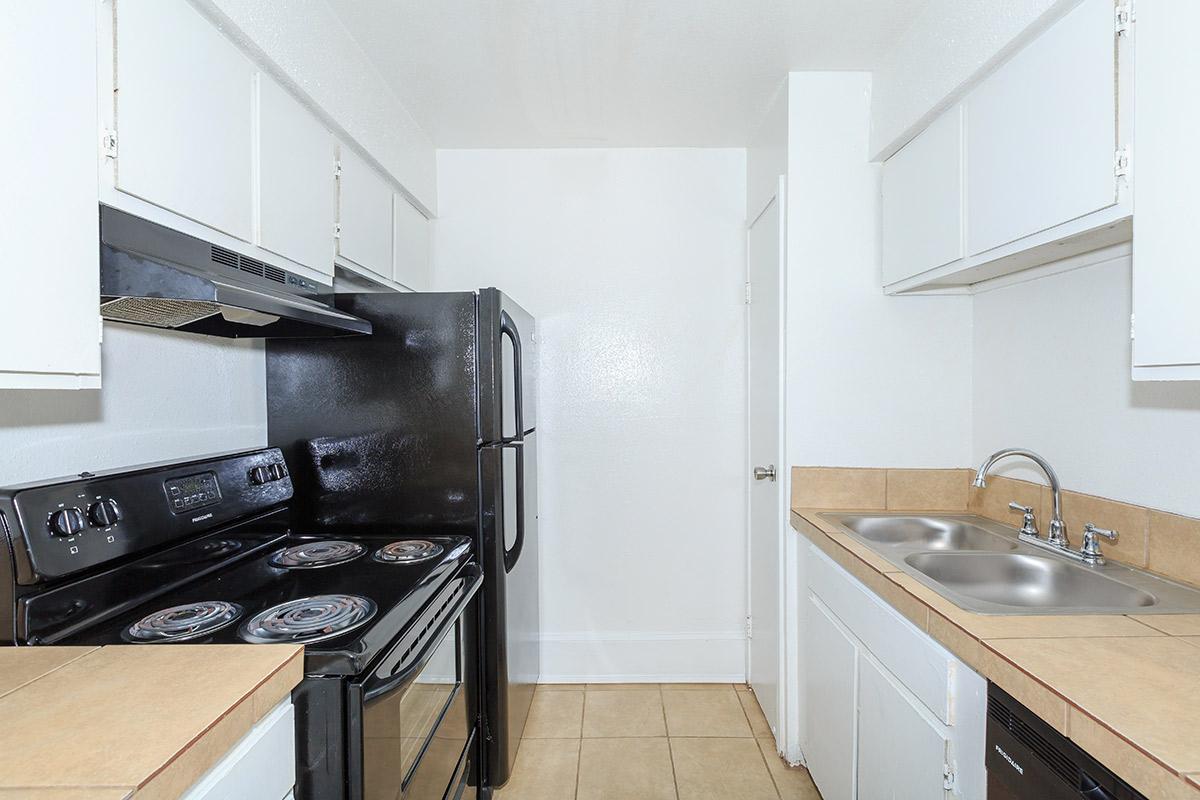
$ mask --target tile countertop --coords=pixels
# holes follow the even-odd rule
[[[790,516],[793,527],[892,606],[986,678],[994,682],[1102,762],[1146,796],[1158,800],[1200,800],[1200,673],[1200,615],[982,616],[965,611],[902,572],[822,518],[820,514],[840,512],[795,508]]]
[[[0,799],[57,800],[165,800],[178,797],[208,770],[261,718],[290,694],[303,677],[303,647],[288,645],[196,645],[178,645],[82,647],[0,647],[0,760]]]

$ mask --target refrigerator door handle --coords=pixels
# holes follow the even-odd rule
[[[510,445],[514,451],[516,459],[516,536],[511,549],[505,549],[504,556],[505,573],[510,573],[518,562],[525,542],[525,486],[524,463],[524,450],[519,442],[514,445]]]
[[[511,340],[513,347],[513,364],[514,374],[511,378],[514,382],[514,392],[516,431],[512,441],[520,441],[525,431],[523,409],[523,386],[522,347],[520,334],[512,318],[507,312],[502,310],[500,317],[500,328],[502,335],[507,335]],[[500,433],[503,437],[502,422]]]

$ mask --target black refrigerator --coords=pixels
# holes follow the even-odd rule
[[[338,295],[337,307],[373,323],[371,336],[313,340],[267,340],[268,440],[282,449],[292,470],[298,528],[354,527],[410,533],[465,533],[475,536],[484,573],[482,612],[482,707],[484,786],[501,786],[509,777],[541,670],[536,460],[537,456],[535,319],[496,288],[476,292],[400,294],[370,293]]]

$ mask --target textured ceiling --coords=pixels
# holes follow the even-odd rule
[[[439,147],[743,146],[788,69],[874,69],[927,0],[327,0],[417,120]]]

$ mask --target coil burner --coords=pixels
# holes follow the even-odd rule
[[[326,540],[305,543],[282,550],[271,556],[269,563],[273,566],[294,569],[312,569],[332,566],[350,561],[362,555],[367,550],[363,545],[343,540]]]
[[[426,540],[405,540],[391,543],[383,547],[373,555],[376,560],[386,563],[409,564],[422,562],[436,557],[442,554],[444,550],[442,545]]]
[[[376,604],[367,598],[353,595],[331,594],[298,599],[274,606],[256,615],[243,624],[240,633],[244,640],[254,643],[310,643],[332,638],[362,626],[376,614]]]
[[[180,605],[161,610],[147,616],[130,626],[123,634],[123,638],[134,643],[170,642],[183,641],[203,637],[229,625],[242,616],[243,610],[239,605],[222,601],[203,601],[195,603]]]

